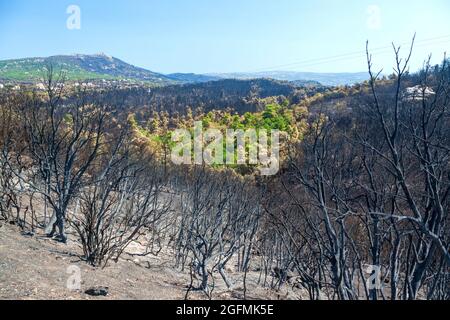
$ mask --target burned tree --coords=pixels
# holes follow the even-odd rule
[[[131,242],[139,240],[143,237],[150,241],[155,241],[149,235],[154,234],[158,235],[161,222],[171,210],[171,197],[162,197],[163,187],[160,183],[163,174],[156,165],[152,168],[153,160],[146,158],[138,159],[140,155],[132,154],[130,138],[126,127],[119,135],[113,137],[109,144],[110,151],[104,153],[96,163],[97,168],[88,182],[80,192],[80,196],[77,202],[77,209],[69,219],[81,240],[85,259],[91,264],[96,266],[100,265],[105,266],[110,259],[117,260]]]
[[[183,193],[182,200],[183,206],[179,224],[179,228],[176,240],[177,264],[182,268],[190,262],[192,275],[200,277],[200,283],[195,289],[204,291],[209,295],[214,288],[214,284],[210,285],[214,272],[218,271],[228,288],[233,285],[226,275],[226,267],[230,260],[240,252],[241,261],[240,266],[243,270],[247,269],[252,251],[254,238],[257,230],[262,211],[258,204],[260,199],[256,190],[252,188],[250,184],[242,181],[230,171],[218,172],[212,172],[204,167],[195,167],[192,171],[189,183]]]
[[[442,65],[433,72],[428,59],[422,72],[418,74],[419,86],[417,93],[410,95],[406,94],[407,72],[412,46],[405,61],[400,58],[400,48],[394,47],[396,60],[394,92],[388,99],[377,86],[378,75],[372,72],[372,59],[367,49],[372,102],[367,105],[370,111],[368,120],[375,123],[376,130],[382,134],[376,136],[382,143],[375,143],[371,137],[365,137],[360,143],[372,151],[382,164],[399,189],[394,201],[395,209],[394,213],[372,212],[380,217],[393,219],[394,224],[405,222],[411,230],[408,239],[405,271],[406,277],[402,297],[406,299],[416,299],[425,282],[427,272],[435,259],[442,260],[438,265],[449,267],[450,263],[448,224],[449,215],[450,171],[449,163],[450,149],[449,112],[450,94],[448,90],[450,82],[449,68],[445,59]],[[444,269],[440,268],[432,272],[441,273]]]
[[[276,231],[276,235],[271,235],[264,240],[279,248],[265,260],[279,281],[288,272],[295,271],[300,286],[306,289],[313,300],[323,295],[333,299],[415,299],[425,296],[430,299],[444,299],[448,298],[449,256],[450,169],[449,164],[450,148],[449,88],[450,70],[446,60],[440,66],[432,68],[427,61],[422,71],[414,75],[407,73],[412,46],[405,60],[400,59],[400,48],[394,47],[396,65],[394,75],[387,79],[378,79],[379,75],[372,72],[372,58],[368,52],[368,61],[370,80],[360,92],[348,102],[348,109],[335,112],[320,107],[311,115],[309,130],[303,140],[292,148],[286,168],[278,179],[282,189],[272,194],[272,200],[266,205],[270,218],[265,227]],[[369,281],[374,274],[367,274],[374,271],[377,278],[375,285]]]
[[[63,74],[56,78],[52,68],[50,67],[47,74],[45,95],[35,91],[23,104],[18,106],[22,128],[25,135],[26,153],[32,162],[30,171],[25,181],[37,192],[43,195],[46,201],[53,209],[53,214],[46,230],[49,236],[53,236],[58,227],[60,241],[65,242],[67,238],[65,232],[65,224],[68,207],[81,186],[88,170],[96,157],[102,142],[105,126],[105,118],[107,114],[107,108],[99,105],[84,103],[84,92],[78,92],[76,101],[69,104],[65,103],[64,79]],[[16,178],[23,179],[21,175],[16,172]]]

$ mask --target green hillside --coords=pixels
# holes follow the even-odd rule
[[[118,59],[102,54],[96,55],[82,55],[56,56],[45,58],[30,58],[0,61],[0,79],[14,81],[35,82],[40,80],[45,76],[46,70],[50,65],[58,73],[63,71],[68,81],[99,80],[97,79],[114,80],[125,79],[162,84],[174,83],[174,80],[161,74],[156,73],[130,65]]]

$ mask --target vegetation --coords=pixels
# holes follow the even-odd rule
[[[275,290],[291,285],[306,291],[311,299],[371,300],[424,299],[448,300],[450,275],[450,164],[450,68],[446,61],[437,67],[429,64],[418,74],[407,74],[409,58],[402,60],[396,48],[395,73],[388,78],[381,78],[373,71],[371,57],[368,53],[369,81],[351,87],[319,88],[301,88],[271,80],[225,81],[159,88],[149,92],[143,89],[70,92],[58,83],[49,69],[45,92],[2,91],[0,98],[0,214],[3,219],[34,232],[45,227],[49,236],[65,243],[68,234],[81,244],[83,260],[92,265],[106,267],[118,259],[132,242],[144,243],[147,254],[158,255],[165,249],[174,253],[173,264],[179,271],[189,273],[191,281],[186,286],[186,299],[194,291],[204,292],[208,298],[214,297],[217,274],[227,287],[242,286],[242,299],[247,297],[246,275],[253,269],[260,273],[259,285]],[[279,173],[270,177],[258,176],[251,168],[198,165],[174,165],[169,160],[172,132],[178,128],[191,129],[195,121],[201,121],[205,128],[228,129],[282,130],[289,134],[283,139]],[[240,283],[233,283],[226,273],[232,263],[242,275]],[[44,215],[34,209],[37,203],[44,203]]]
[[[54,70],[64,72],[66,80],[71,81],[100,80],[129,80],[137,82],[145,82],[155,84],[167,84],[176,83],[177,81],[160,74],[132,66],[118,59],[101,54],[95,55],[54,56],[46,58],[33,58],[10,60],[0,61],[0,79],[15,81],[34,82],[38,82],[45,78],[46,70],[50,65]]]

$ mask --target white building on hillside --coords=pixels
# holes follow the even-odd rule
[[[427,87],[423,87],[419,85],[415,85],[417,86],[406,88],[404,94],[407,100],[416,100],[420,101],[421,100],[425,97],[426,98],[428,98],[434,95],[435,95],[435,93],[432,89],[432,88]]]
[[[46,88],[44,84],[42,83],[38,83],[37,85],[36,83],[36,88],[39,90],[45,90]]]

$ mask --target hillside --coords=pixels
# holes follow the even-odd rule
[[[102,97],[109,103],[114,105],[120,103],[121,108],[126,108],[130,111],[145,110],[144,114],[148,118],[150,110],[162,111],[166,111],[170,114],[176,113],[183,114],[190,108],[195,109],[200,108],[205,112],[213,110],[220,110],[231,109],[240,114],[247,112],[255,112],[264,108],[264,102],[259,100],[271,97],[289,97],[298,96],[297,102],[305,95],[311,96],[318,92],[322,92],[327,89],[322,87],[317,88],[308,86],[300,87],[290,82],[267,79],[239,80],[233,79],[223,79],[223,80],[201,83],[194,83],[179,85],[171,85],[158,87],[151,90],[145,88],[119,89],[106,90]],[[94,91],[91,98],[97,98]]]
[[[45,74],[45,68],[51,64],[56,71],[62,71],[65,73],[67,80],[75,80],[79,81],[104,79],[109,80],[118,80],[122,79],[147,82],[158,84],[166,84],[175,83],[176,81],[164,75],[131,65],[121,60],[104,54],[86,55],[65,55],[53,56],[45,58],[30,58],[0,61],[0,79],[16,81],[29,81],[31,82],[41,80]]]
[[[157,255],[139,256],[140,251],[145,249],[136,242],[132,243],[123,256],[117,263],[111,263],[105,268],[92,267],[82,260],[78,241],[70,240],[65,245],[42,235],[43,230],[39,229],[36,233],[20,232],[20,228],[0,220],[0,300],[7,299],[39,300],[43,299],[58,300],[162,300],[174,299],[183,300],[186,294],[186,288],[190,280],[187,269],[183,272],[173,266],[173,258],[170,251],[165,251]],[[265,288],[258,284],[259,271],[251,271],[248,276],[248,285],[253,294],[247,296],[248,299],[303,299],[305,293],[301,290],[294,288],[287,288],[278,291]],[[220,282],[219,275],[214,275],[217,279],[216,298],[228,300],[242,299],[242,286],[237,285],[232,289],[227,289],[225,285]],[[81,286],[79,290],[69,289],[70,277],[74,274],[74,270],[80,270]],[[107,287],[109,293],[104,297],[96,297],[86,294],[86,290],[99,287]],[[189,300],[203,300],[208,298],[201,292],[190,292]],[[231,279],[237,283],[244,274],[230,270]]]
[[[269,78],[286,81],[314,81],[327,86],[350,85],[368,80],[368,76],[367,72],[351,73],[320,73],[306,72],[284,71],[261,71],[263,72],[247,73],[235,73],[213,74],[210,75],[223,78],[245,79],[264,78]]]
[[[114,57],[101,53],[100,54],[88,55],[77,54],[73,55],[60,55],[42,58],[28,58],[0,61],[0,80],[24,82],[38,82],[45,76],[45,68],[52,65],[56,71],[64,71],[67,80],[74,81],[97,80],[126,80],[136,82],[143,82],[161,85],[202,83],[226,79],[246,80],[263,78],[281,81],[289,81],[298,86],[326,86],[349,85],[367,80],[367,73],[315,73],[283,71],[274,71],[251,73],[228,73],[206,74],[184,73],[161,74],[134,66]]]
[[[172,73],[174,74],[169,74],[166,76],[176,81],[178,81],[186,83],[200,83],[214,81],[221,80],[221,78],[213,76],[204,75],[191,73]]]

